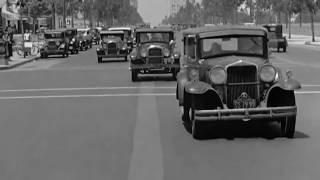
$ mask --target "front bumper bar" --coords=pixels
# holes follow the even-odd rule
[[[109,54],[105,55],[99,54],[96,56],[103,58],[124,58],[128,56],[125,54],[115,54],[113,55]]]
[[[129,69],[132,70],[132,69],[139,70],[157,69],[163,68],[176,69],[180,68],[180,64],[131,64]]]
[[[295,106],[287,106],[285,107],[277,107],[263,108],[241,109],[234,109],[202,110],[195,110],[195,120],[202,121],[215,121],[222,120],[226,121],[233,120],[239,120],[248,121],[254,119],[260,120],[278,118],[294,116],[296,116],[297,112],[297,107]]]

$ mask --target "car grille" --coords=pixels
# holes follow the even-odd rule
[[[161,64],[163,61],[162,50],[159,48],[152,48],[150,49],[149,49],[148,53],[149,57],[148,58],[148,62],[151,64]]]
[[[232,66],[227,69],[227,97],[226,101],[228,108],[240,108],[234,106],[234,101],[239,99],[238,98],[244,93],[245,93],[251,98],[255,100],[254,106],[253,104],[248,107],[252,108],[256,107],[257,102],[258,98],[258,94],[257,73],[257,68],[254,66]]]
[[[149,53],[148,51],[149,56],[162,56],[162,50],[159,48],[153,48],[149,49]]]
[[[51,49],[57,49],[57,46],[55,41],[51,41],[49,42],[48,43],[48,48]]]
[[[117,47],[116,43],[109,43],[108,46],[108,54],[117,54]]]

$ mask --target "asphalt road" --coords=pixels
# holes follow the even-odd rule
[[[294,139],[279,137],[279,128],[274,124],[245,124],[221,125],[208,129],[208,140],[194,141],[182,124],[175,96],[175,82],[164,77],[154,78],[146,77],[143,82],[131,83],[127,62],[121,60],[98,64],[94,49],[68,58],[51,58],[30,63],[13,70],[0,72],[0,180],[7,180],[183,180],[204,179],[227,180],[235,179],[248,180],[315,180],[320,178],[320,124],[319,120],[320,92],[320,63],[319,58],[320,48],[301,45],[290,45],[287,53],[273,53],[272,62],[285,70],[292,69],[294,77],[303,84],[303,89],[296,93],[298,112],[296,132]],[[227,138],[230,131],[236,136],[233,140]]]

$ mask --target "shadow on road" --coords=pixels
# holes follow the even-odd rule
[[[201,139],[205,140],[225,138],[231,140],[235,138],[262,138],[270,140],[281,137],[284,137],[280,130],[280,124],[276,122],[218,122],[214,123],[208,123],[202,124],[203,137]],[[300,131],[296,131],[294,138],[297,139],[309,138],[310,136]],[[183,125],[188,132],[191,133],[191,129],[189,123],[184,123]]]

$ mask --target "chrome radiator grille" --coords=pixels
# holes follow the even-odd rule
[[[153,64],[161,64],[163,61],[162,50],[159,48],[151,48],[150,50],[149,48],[148,55],[148,63]]]
[[[116,43],[109,43],[108,46],[108,54],[117,54],[117,47]]]
[[[251,98],[255,100],[255,104],[257,104],[258,96],[257,72],[257,68],[254,66],[232,66],[227,69],[227,97],[226,101],[228,108],[236,108],[234,104],[235,99],[236,100],[245,93]]]

